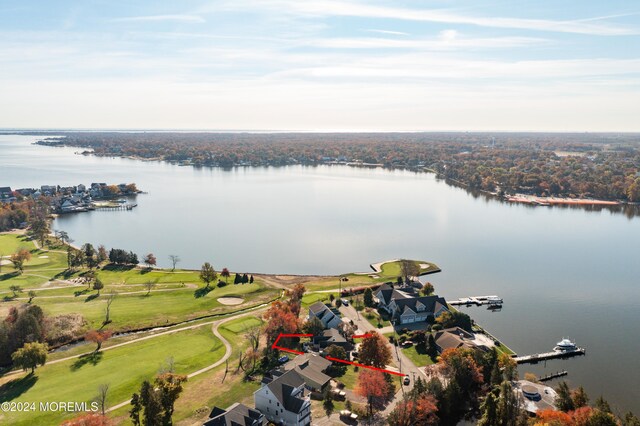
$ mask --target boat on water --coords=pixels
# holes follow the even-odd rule
[[[567,338],[563,338],[560,342],[558,342],[554,348],[554,350],[559,351],[565,352],[568,351],[574,351],[578,349],[578,348],[575,343],[576,342],[573,342]]]

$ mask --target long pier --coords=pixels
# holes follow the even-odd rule
[[[94,208],[96,210],[131,210],[136,207],[137,207],[137,203],[132,204],[126,203],[127,204],[109,205],[95,205]]]
[[[473,296],[459,299],[447,302],[451,305],[458,306],[462,305],[466,306],[477,305],[475,306],[488,305],[501,305],[503,301],[502,299],[494,295],[488,296]]]
[[[530,363],[536,363],[540,361],[549,360],[547,359],[565,358],[587,354],[585,348],[577,348],[573,350],[563,351],[555,351],[544,353],[523,356],[514,358],[517,364]]]
[[[564,370],[554,373],[553,373],[543,376],[538,377],[537,381],[542,382],[548,381],[550,380],[568,375],[568,371]]]

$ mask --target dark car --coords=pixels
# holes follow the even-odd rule
[[[403,383],[405,385],[409,385],[410,383],[410,379],[408,375],[407,374],[404,378]]]
[[[289,361],[289,357],[287,356],[283,356],[278,359],[278,362],[282,364],[287,362]]]

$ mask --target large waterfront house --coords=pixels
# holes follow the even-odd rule
[[[331,309],[321,302],[317,302],[309,307],[309,312],[308,319],[310,319],[314,316],[318,318],[323,324],[325,328],[337,328],[341,321],[340,317],[334,313]]]
[[[466,348],[484,351],[488,351],[490,349],[486,345],[478,342],[475,335],[459,327],[447,328],[449,329],[440,330],[434,333],[434,338],[438,352],[441,353],[448,349]]]
[[[311,425],[311,410],[310,397],[305,394],[305,381],[301,374],[294,368],[267,383],[263,382],[263,386],[254,393],[255,408],[260,412],[271,422],[285,426],[306,426]]]
[[[239,403],[235,403],[225,410],[218,407],[214,407],[207,420],[203,424],[203,426],[263,426],[267,424],[265,416],[257,410],[248,407]]]
[[[426,321],[432,322],[443,313],[448,311],[447,304],[444,298],[437,296],[417,296],[412,288],[407,288],[406,290],[393,288],[388,284],[383,284],[377,291],[375,295],[378,300],[378,307],[388,312],[396,324],[408,324]]]

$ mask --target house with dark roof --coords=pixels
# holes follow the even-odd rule
[[[332,363],[323,357],[319,355],[311,353],[305,353],[270,371],[263,377],[262,382],[263,385],[271,383],[274,380],[289,371],[294,370],[302,377],[305,383],[305,388],[310,391],[322,392],[331,379],[331,377],[324,373],[330,367]]]
[[[329,346],[334,345],[342,347],[346,350],[350,350],[352,345],[347,340],[338,330],[334,328],[324,330],[320,335],[313,337],[313,341],[315,345],[318,345],[320,349],[324,349]]]
[[[327,328],[337,328],[341,321],[340,317],[334,313],[331,309],[321,302],[317,302],[309,307],[309,312],[308,319],[310,319],[314,316],[318,318],[323,324]]]
[[[14,197],[13,192],[10,187],[0,187],[0,201],[5,202],[12,202],[16,200],[15,195]]]
[[[434,338],[439,354],[448,349],[466,348],[484,351],[490,350],[487,346],[477,343],[476,341],[475,335],[459,327],[454,327],[438,331],[434,334]]]
[[[395,288],[387,283],[379,288],[375,294],[378,301],[378,307],[388,312],[397,324],[408,324],[425,321],[432,321],[443,313],[448,311],[447,305],[444,298],[437,296],[416,296],[415,290],[411,287],[405,287]]]
[[[301,374],[295,369],[292,369],[262,386],[261,388],[254,392],[254,400],[256,409],[264,415],[269,421],[286,426],[307,426],[311,425],[311,407],[309,395],[305,395],[305,381]]]
[[[215,406],[210,414],[208,420],[203,423],[203,426],[263,426],[267,424],[267,422],[264,415],[257,410],[248,407],[239,403],[235,403],[225,410]]]

